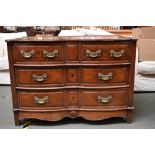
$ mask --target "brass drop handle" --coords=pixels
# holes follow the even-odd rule
[[[20,50],[21,57],[26,58],[24,59],[29,59],[33,57],[34,57],[35,53],[35,50],[28,51]]]
[[[110,52],[110,56],[113,57],[118,58],[124,56],[125,52],[125,50],[123,50],[123,49],[118,52],[114,51],[116,50],[111,49]]]
[[[50,52],[47,50],[43,50],[43,57],[52,59],[53,58],[57,57],[58,55],[58,50],[54,50],[51,52]]]
[[[110,95],[106,97],[98,96],[97,97],[97,101],[98,103],[107,104],[111,102],[112,100],[112,96]]]
[[[41,82],[47,80],[48,75],[45,73],[42,75],[40,75],[32,74],[32,78],[34,81]]]
[[[86,53],[87,57],[95,58],[100,56],[102,51],[99,49],[94,52],[93,52],[88,49],[87,48]]]
[[[98,79],[105,81],[111,80],[113,76],[113,74],[114,73],[110,72],[107,74],[98,73]]]
[[[43,98],[39,98],[38,96],[34,96],[33,99],[36,104],[42,105],[46,103],[48,103],[48,96],[44,96]]]

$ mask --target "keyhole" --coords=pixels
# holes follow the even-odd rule
[[[74,74],[71,74],[72,79],[74,76]]]
[[[72,98],[74,101],[74,96]]]

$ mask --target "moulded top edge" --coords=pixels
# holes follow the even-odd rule
[[[136,41],[136,39],[130,37],[126,37],[115,35],[111,36],[65,36],[61,37],[55,36],[39,36],[29,37],[25,37],[14,39],[9,39],[5,41],[7,42],[56,42],[71,41],[117,41],[122,40],[126,41],[131,40]]]

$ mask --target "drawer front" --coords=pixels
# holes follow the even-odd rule
[[[129,68],[127,67],[104,67],[100,68],[97,69],[95,67],[94,69],[90,69],[88,68],[82,69],[82,73],[81,76],[82,74],[81,82],[84,84],[89,84],[93,85],[91,84],[108,85],[113,85],[117,84],[119,85],[128,84],[129,82]]]
[[[128,89],[118,90],[118,89],[116,90],[86,90],[82,91],[82,106],[89,106],[104,107],[111,106],[109,107],[118,106],[127,106],[128,104]]]
[[[28,69],[16,69],[16,76],[17,74],[16,79],[18,87],[19,86],[41,86],[58,85],[63,84],[64,79],[63,78],[63,74],[64,70],[62,69],[32,69],[34,70]]]
[[[62,63],[63,61],[64,55],[64,49],[62,45],[60,44],[56,45],[44,46],[34,45],[16,45],[14,48],[14,58],[16,63],[46,63]]]
[[[130,56],[131,58],[129,46],[128,44],[83,44],[82,47],[82,59],[83,63],[94,63],[95,61],[97,62],[108,61],[108,62],[110,61],[119,62],[130,61]]]
[[[18,103],[19,107],[35,107],[39,108],[54,107],[63,107],[64,105],[64,92],[62,91],[46,92],[35,91],[35,92],[24,91],[20,91],[17,93],[18,99]]]

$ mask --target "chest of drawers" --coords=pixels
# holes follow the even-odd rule
[[[128,122],[132,122],[133,98],[134,75],[135,59],[135,54],[136,40],[129,38],[114,36],[112,37],[98,36],[90,37],[29,37],[11,40],[7,40],[9,60],[10,67],[11,83],[15,124],[19,125],[20,120],[28,118],[52,121],[57,121],[62,119],[65,117],[72,117],[70,118],[82,117],[88,120],[100,120],[113,117],[120,117],[125,118]]]

